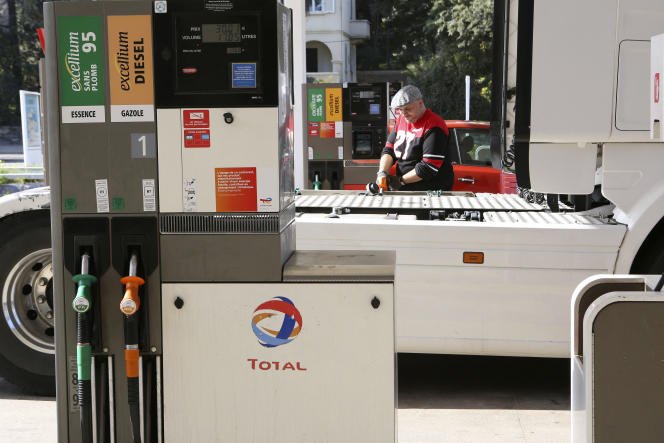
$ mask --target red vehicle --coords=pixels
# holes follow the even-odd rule
[[[515,174],[498,169],[492,167],[490,145],[490,124],[486,122],[479,122],[459,120],[446,120],[450,133],[449,155],[452,161],[455,179],[452,191],[465,191],[479,193],[483,192],[494,193],[517,193],[517,188]]]

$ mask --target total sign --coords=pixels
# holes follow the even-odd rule
[[[298,336],[302,329],[302,316],[292,301],[285,297],[275,297],[259,305],[254,311],[251,323],[252,330],[262,347],[272,348],[288,344]],[[300,361],[268,361],[255,358],[247,358],[252,370],[271,371],[305,371],[307,370]]]
[[[297,443],[344,442],[381,443],[394,442],[395,416],[395,380],[393,287],[391,283],[162,283],[164,441],[199,441]],[[380,299],[380,306],[371,303],[374,298]]]

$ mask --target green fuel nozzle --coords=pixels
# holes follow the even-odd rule
[[[76,295],[72,303],[72,306],[75,311],[79,313],[84,313],[90,310],[92,304],[91,289],[92,285],[97,282],[97,278],[94,276],[89,274],[89,262],[90,256],[86,253],[84,253],[81,258],[81,273],[77,275],[73,276],[73,280],[77,285],[77,290]]]
[[[91,293],[91,285],[97,282],[96,276],[80,274],[73,277],[74,282],[78,284],[77,292],[72,304],[74,310],[79,313],[84,313],[90,310],[92,302]]]

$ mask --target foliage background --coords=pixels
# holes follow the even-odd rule
[[[357,0],[358,18],[369,20],[371,24],[371,36],[369,41],[358,48],[358,70],[399,70],[405,72],[410,82],[416,85],[423,91],[426,105],[447,119],[465,119],[465,75],[471,75],[471,120],[488,120],[490,116],[492,17],[493,0]]]
[[[39,91],[39,78],[37,61],[42,55],[36,29],[43,26],[42,14],[43,0],[0,0],[0,126],[13,126],[20,125],[19,90]]]

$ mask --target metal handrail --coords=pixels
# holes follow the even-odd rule
[[[27,173],[29,172],[23,173],[0,173],[0,177],[12,179],[42,179],[45,177],[43,171],[40,173]]]
[[[2,163],[0,166],[0,177],[12,179],[44,179],[44,168],[40,166],[26,166],[21,163]]]

